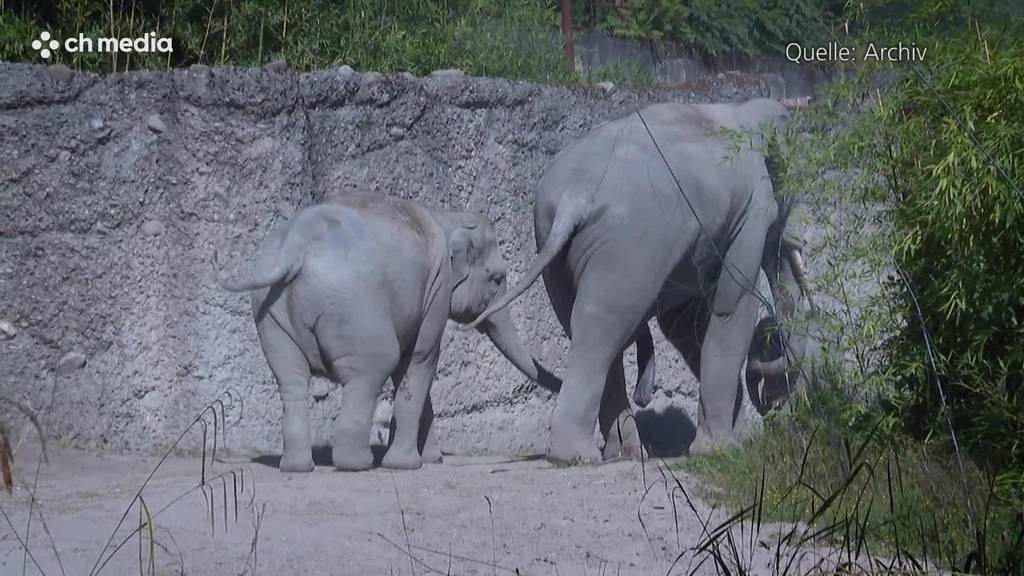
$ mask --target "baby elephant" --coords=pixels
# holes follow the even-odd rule
[[[313,469],[308,397],[310,375],[325,374],[344,386],[342,412],[337,420],[332,449],[333,464],[340,470],[364,470],[374,465],[369,439],[376,400],[388,376],[395,383],[394,435],[382,463],[387,468],[416,469],[423,460],[439,462],[441,455],[432,430],[433,414],[429,394],[436,370],[444,327],[448,318],[467,324],[505,292],[506,269],[490,222],[476,214],[438,211],[409,200],[359,194],[337,198],[305,209],[270,234],[259,251],[252,279],[232,280],[217,276],[222,287],[233,292],[250,291],[259,342],[279,386],[283,404],[283,448],[280,470],[302,473]],[[489,317],[480,329],[522,373],[546,386],[557,387],[557,379],[535,362],[513,327],[509,313]]]

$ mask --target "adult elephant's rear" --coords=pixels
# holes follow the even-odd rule
[[[571,340],[567,371],[552,416],[548,455],[552,460],[593,462],[602,459],[591,434],[597,422],[605,439],[603,458],[640,455],[641,446],[625,392],[621,352],[645,329],[647,320],[655,315],[663,332],[684,357],[701,384],[697,436],[690,453],[736,440],[736,418],[741,399],[740,373],[756,323],[760,299],[755,286],[770,229],[778,223],[779,209],[760,145],[764,122],[783,123],[789,115],[776,100],[756,100],[740,105],[657,104],[600,126],[556,155],[538,184],[535,206],[535,230],[540,254],[518,285],[481,315],[481,319],[511,302],[542,274],[557,317]],[[756,130],[758,135],[739,149],[719,136],[720,128]]]

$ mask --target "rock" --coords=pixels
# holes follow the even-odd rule
[[[362,84],[367,85],[378,83],[384,79],[384,77],[380,72],[371,71],[362,74],[360,79]]]
[[[198,73],[207,73],[211,70],[209,67],[203,64],[194,64],[189,67],[190,71]]]
[[[346,79],[350,77],[355,73],[354,69],[347,65],[343,65],[338,68],[338,75]]]
[[[66,375],[84,367],[87,363],[87,359],[85,355],[79,352],[72,351],[67,353],[58,361],[57,368],[57,373],[61,375]]]
[[[74,71],[65,65],[61,64],[55,64],[47,66],[46,71],[48,76],[55,82],[66,82],[71,80],[74,74]]]
[[[389,133],[391,137],[398,139],[404,137],[406,130],[401,127],[396,126],[389,129]]]
[[[167,128],[165,124],[157,114],[153,114],[148,117],[147,122],[147,126],[152,132],[157,133],[163,133]]]
[[[62,150],[58,152],[56,159],[61,163],[65,163],[69,161],[71,157],[70,151],[66,150]]]
[[[6,320],[0,320],[0,339],[7,340],[13,339],[17,334],[17,330],[14,325],[10,322]]]
[[[92,130],[101,130],[105,124],[102,118],[96,117],[89,120],[89,125]]]
[[[161,222],[157,220],[148,220],[142,225],[141,230],[146,236],[159,236],[165,232],[165,225]]]
[[[616,89],[615,84],[609,81],[603,81],[596,84],[595,86],[603,91],[607,94],[613,93]]]
[[[152,390],[147,392],[140,402],[142,408],[151,411],[155,411],[162,407],[164,403],[164,395],[155,390]]]
[[[290,68],[285,60],[276,60],[264,65],[264,69],[270,72],[281,73],[285,72]]]
[[[327,380],[320,378],[314,378],[310,384],[310,388],[311,394],[315,401],[322,401],[329,395],[330,389],[330,385]]]
[[[411,73],[406,71],[407,72],[401,72],[397,74],[397,76],[403,79],[411,81],[416,79],[415,75]]]
[[[464,77],[465,73],[458,69],[453,68],[449,69],[444,69],[432,71],[430,75],[432,77]]]

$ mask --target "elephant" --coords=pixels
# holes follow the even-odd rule
[[[330,199],[302,210],[269,234],[260,247],[250,279],[231,279],[221,271],[215,251],[213,260],[219,285],[232,292],[249,292],[260,346],[278,384],[283,404],[283,448],[279,468],[285,472],[308,472],[314,468],[309,417],[309,381],[312,374],[322,374],[342,384],[344,398],[333,436],[332,457],[335,468],[350,471],[370,469],[374,461],[369,442],[375,403],[388,376],[395,384],[394,433],[381,465],[394,469],[415,469],[427,462],[440,462],[441,455],[434,431],[430,389],[435,376],[446,321],[467,324],[506,291],[506,270],[492,225],[480,214],[436,210],[414,201],[377,194],[356,193]],[[558,388],[558,379],[536,362],[520,339],[507,311],[475,324],[516,368],[539,385]]]
[[[791,338],[808,338],[796,349],[804,351],[801,359],[786,355],[786,348],[777,319],[773,316],[765,316],[756,324],[747,356],[744,378],[751,403],[759,414],[763,416],[773,409],[780,407],[796,387],[814,384],[817,363],[821,358],[819,343],[808,334],[800,332],[791,334]],[[638,332],[636,344],[638,357],[638,365],[647,367],[641,374],[634,392],[634,402],[643,408],[653,399],[654,375],[653,339],[650,332],[645,325]],[[800,293],[808,305],[808,321],[818,317],[812,295],[807,286],[801,247],[790,237],[783,237],[782,257],[787,259]],[[805,362],[802,368],[792,369]]]
[[[779,101],[761,98],[738,104],[657,103],[596,127],[557,153],[541,174],[534,197],[535,235],[538,254],[518,283],[478,316],[471,327],[504,308],[541,276],[556,316],[571,342],[561,389],[552,412],[546,458],[559,463],[596,463],[603,459],[641,456],[642,448],[625,391],[622,350],[637,341],[639,354],[649,318],[656,317],[660,329],[683,357],[700,383],[697,434],[688,452],[692,455],[738,441],[738,416],[742,395],[741,371],[753,334],[761,298],[755,283],[760,268],[766,271],[775,303],[784,317],[795,315],[794,271],[783,251],[786,223],[793,203],[788,195],[776,194],[780,172],[776,132],[786,128],[791,114]],[[723,129],[746,131],[749,140],[735,144],[721,133]],[[605,438],[602,451],[592,442],[595,424]]]
[[[817,384],[824,357],[819,336],[814,330],[820,330],[818,326],[819,313],[802,279],[803,266],[799,251],[792,251],[790,257],[795,279],[809,307],[805,317],[806,322],[797,329],[790,329],[788,342],[783,340],[784,333],[775,317],[767,316],[760,319],[755,328],[748,353],[744,377],[748,394],[752,404],[759,414],[763,416],[782,405],[795,389]]]

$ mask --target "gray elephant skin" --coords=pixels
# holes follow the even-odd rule
[[[252,278],[231,280],[218,271],[218,281],[227,291],[249,291],[259,342],[277,382],[283,403],[283,446],[280,471],[306,472],[314,469],[309,416],[309,381],[312,374],[323,374],[343,385],[342,411],[336,420],[332,449],[333,465],[342,470],[364,470],[374,466],[369,436],[376,401],[387,378],[391,377],[396,389],[392,440],[381,464],[387,468],[416,469],[425,461],[438,462],[442,458],[433,429],[433,410],[429,394],[435,375],[443,332],[448,319],[467,324],[505,292],[506,265],[501,256],[493,228],[485,218],[475,214],[435,210],[412,201],[379,195],[351,194],[308,207],[270,233],[259,250]],[[557,388],[558,381],[535,362],[517,334],[507,311],[479,323],[478,327],[517,368],[534,381]]]
[[[755,289],[760,268],[766,272],[778,313],[785,318],[796,314],[796,282],[783,237],[791,203],[773,190],[772,175],[779,176],[762,153],[776,142],[764,132],[784,129],[791,116],[778,100],[758,99],[741,104],[655,104],[601,125],[561,151],[546,168],[537,185],[535,201],[535,234],[539,254],[518,284],[479,316],[479,323],[512,302],[541,275],[555,313],[571,342],[566,370],[552,415],[547,457],[555,462],[586,463],[622,456],[639,457],[641,445],[625,391],[622,350],[635,341],[643,358],[642,342],[649,340],[647,321],[655,316],[661,330],[683,357],[700,382],[697,435],[688,452],[694,454],[737,441],[742,392],[741,373],[751,342],[762,298]],[[744,131],[748,139],[739,143],[723,136],[722,129]],[[602,454],[592,440],[596,424],[605,440]]]

